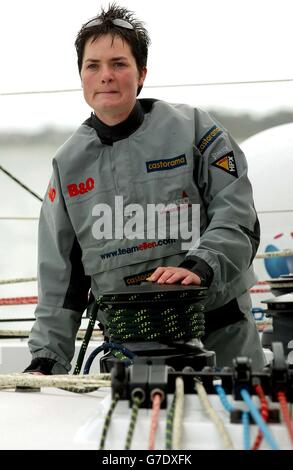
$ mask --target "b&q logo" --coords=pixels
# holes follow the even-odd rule
[[[90,178],[87,179],[85,183],[83,182],[78,183],[80,184],[75,184],[75,183],[67,185],[68,191],[69,196],[72,197],[85,194],[94,189],[94,183],[95,185],[94,179],[90,177]]]

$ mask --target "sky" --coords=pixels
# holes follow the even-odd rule
[[[143,20],[151,36],[152,44],[149,51],[148,74],[141,97],[153,97],[173,102],[183,102],[204,108],[225,108],[236,113],[242,111],[261,114],[280,109],[293,109],[293,81],[278,83],[164,88],[163,85],[175,85],[222,82],[293,79],[292,32],[293,0],[220,0],[121,0],[116,2],[134,11],[139,19]],[[77,127],[89,114],[90,110],[83,100],[82,92],[5,96],[8,93],[47,90],[80,89],[80,81],[77,69],[74,42],[77,33],[83,23],[98,13],[101,5],[107,6],[108,1],[86,0],[51,0],[47,2],[36,0],[3,0],[0,4],[0,52],[1,62],[0,85],[0,131],[29,130],[49,126],[64,128]]]

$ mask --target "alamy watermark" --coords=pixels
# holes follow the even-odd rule
[[[199,243],[200,233],[200,205],[187,202],[183,204],[178,204],[174,203],[166,205],[162,204],[147,204],[145,207],[139,204],[132,204],[124,205],[123,196],[115,196],[115,200],[114,207],[104,203],[96,204],[92,210],[92,216],[98,218],[94,222],[92,228],[92,233],[95,239],[100,240],[105,239],[109,240],[113,239],[118,240],[126,239],[131,240],[147,240],[170,239],[181,240],[181,246],[182,250],[189,250],[196,247]]]

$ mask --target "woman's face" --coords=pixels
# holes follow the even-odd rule
[[[86,102],[95,112],[98,118],[108,125],[114,125],[126,119],[135,105],[138,86],[142,86],[146,75],[146,67],[140,74],[137,67],[135,59],[127,42],[116,36],[113,39],[111,35],[107,35],[97,38],[93,43],[90,37],[85,46],[81,75],[84,97]]]

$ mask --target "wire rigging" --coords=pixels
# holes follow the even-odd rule
[[[0,166],[0,170],[3,172],[14,181],[24,189],[40,201],[42,202],[43,200],[40,196],[23,183],[17,178],[13,175],[1,165]]]
[[[180,88],[197,87],[210,86],[214,86],[247,85],[253,84],[274,83],[283,83],[292,82],[293,78],[286,78],[282,79],[269,79],[238,81],[209,82],[173,84],[144,85],[144,89],[171,88]],[[66,93],[76,92],[80,92],[83,90],[80,88],[73,88],[71,89],[65,89],[43,90],[31,90],[15,92],[1,92],[0,96],[13,96],[26,95],[43,94]]]

